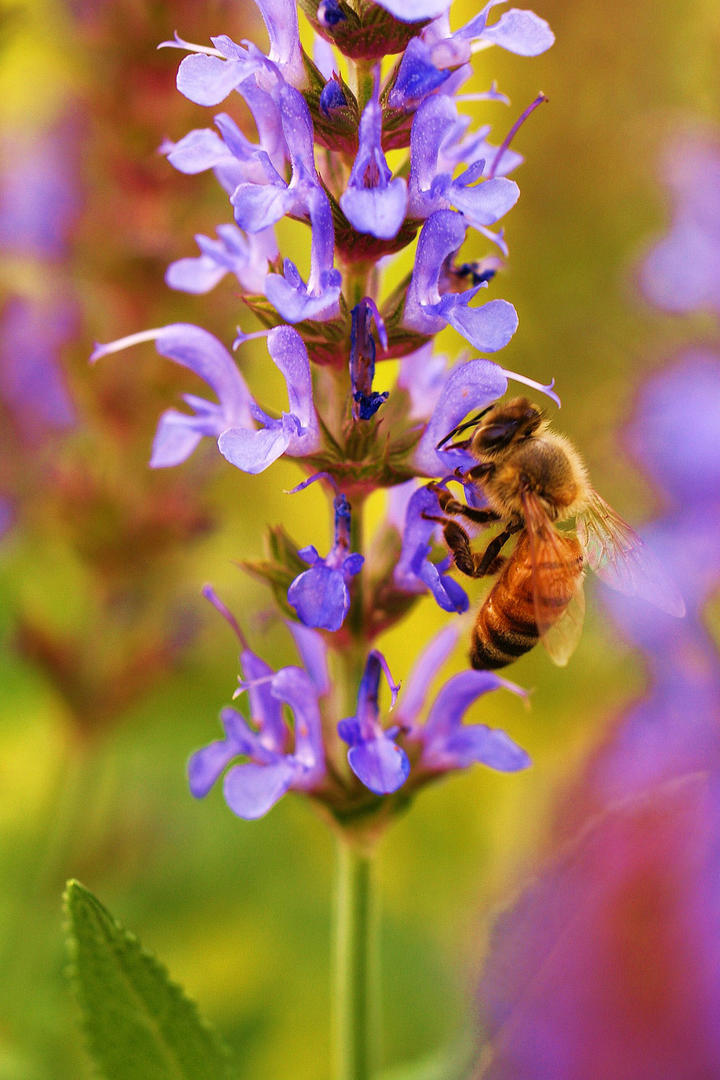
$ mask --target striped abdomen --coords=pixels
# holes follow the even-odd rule
[[[548,542],[539,537],[534,537],[536,565],[531,561],[530,540],[528,532],[523,532],[500,577],[481,606],[473,632],[470,659],[474,669],[491,669],[507,665],[531,649],[539,640],[541,633],[537,623],[539,616],[543,632],[555,624],[565,612],[577,589],[583,566],[583,558],[579,542],[574,535],[561,535],[553,531],[552,540]]]

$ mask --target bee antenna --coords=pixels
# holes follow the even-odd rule
[[[436,445],[435,449],[439,450],[455,436],[461,433],[471,427],[475,426],[478,422],[493,407],[492,405],[487,407],[454,428]],[[470,440],[466,440],[461,444],[454,444],[452,449],[463,449],[468,445]]]

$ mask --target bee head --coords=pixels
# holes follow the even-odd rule
[[[479,458],[501,453],[512,445],[532,437],[545,423],[542,411],[525,397],[519,397],[490,409],[476,428],[469,445],[470,452]]]

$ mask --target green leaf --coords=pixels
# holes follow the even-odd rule
[[[228,1080],[237,1074],[230,1068],[227,1051],[211,1028],[200,1018],[196,1007],[170,979],[165,969],[143,949],[135,936],[124,929],[92,894],[77,881],[70,880],[63,898],[68,922],[68,937],[71,954],[71,975],[81,1007],[90,1051],[101,1074],[109,1080]]]

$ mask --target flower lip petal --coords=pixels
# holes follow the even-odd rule
[[[406,753],[391,740],[383,735],[373,739],[363,741],[351,747],[348,753],[348,761],[354,773],[368,789],[379,795],[392,793],[404,784],[409,774],[410,766]]]
[[[264,816],[289,789],[298,771],[298,766],[290,759],[283,757],[274,762],[261,765],[251,762],[235,766],[229,770],[225,777],[223,787],[225,800],[232,811],[243,819],[253,820]]]

